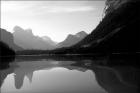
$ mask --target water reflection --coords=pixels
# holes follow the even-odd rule
[[[139,56],[129,57],[129,58],[125,56],[124,57],[120,56],[119,57],[112,56],[101,60],[96,60],[96,63],[94,59],[90,65],[85,65],[88,63],[83,63],[79,62],[72,65],[77,66],[78,66],[92,70],[95,74],[96,79],[99,85],[105,89],[108,93],[140,93],[140,78],[140,71],[138,62]],[[99,64],[101,65],[98,65]]]
[[[9,68],[9,64],[15,60],[15,56],[3,57],[0,56],[0,88],[5,78],[6,78],[7,75],[13,72],[13,67],[11,67]],[[5,69],[5,70],[4,69]],[[3,70],[4,70],[4,71]]]
[[[125,66],[117,65],[113,66],[112,64],[110,65],[111,62],[120,62],[131,61],[133,60],[128,60],[111,58],[105,57],[106,58],[95,59],[97,60],[86,59],[76,60],[68,61],[70,60],[60,61],[45,59],[40,59],[35,61],[28,60],[25,61],[23,60],[19,62],[17,61],[18,59],[13,63],[10,64],[10,68],[3,70],[2,69],[0,73],[1,75],[1,93],[53,93],[139,93],[139,79],[140,69],[134,66],[129,66],[131,65]]]
[[[0,70],[4,69],[9,68],[9,63],[15,61],[15,56],[4,57],[0,56]]]

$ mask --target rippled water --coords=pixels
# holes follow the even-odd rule
[[[113,68],[104,66],[96,65],[91,64],[96,62],[91,60],[70,61],[59,61],[44,59],[40,59],[38,60],[34,60],[34,61],[30,60],[26,61],[22,60],[23,61],[15,60],[15,62],[10,63],[10,64],[9,68],[1,70],[1,93],[139,93],[139,87],[137,81],[140,78],[136,75],[140,73],[139,69],[138,69],[131,67],[115,67]]]

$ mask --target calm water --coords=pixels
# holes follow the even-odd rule
[[[10,63],[10,67],[6,69],[1,70],[1,93],[139,93],[139,85],[137,81],[140,78],[136,75],[140,73],[139,69],[134,68],[129,66],[125,67],[110,67],[95,65],[91,64],[97,62],[90,60],[70,61],[58,61],[45,59],[41,59],[32,61],[33,60],[27,60],[25,61],[16,59],[14,62]]]

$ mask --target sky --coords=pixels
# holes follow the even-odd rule
[[[5,29],[11,32],[13,32],[13,28],[16,26],[19,26],[23,28],[24,29],[32,29],[34,35],[41,36],[48,36],[53,40],[57,42],[61,42],[62,41],[66,38],[68,34],[75,34],[81,31],[84,31],[88,33],[91,33],[94,28],[96,27],[102,18],[104,6],[105,6],[105,1],[103,0],[94,0],[84,1],[86,0],[76,1],[72,0],[68,1],[63,1],[65,0],[59,1],[55,0],[51,1],[52,0],[44,1],[32,1],[34,0],[29,1],[23,0],[24,1],[19,1],[13,0],[15,1],[1,1],[1,28]]]

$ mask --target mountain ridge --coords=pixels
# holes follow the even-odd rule
[[[81,31],[75,34],[76,35],[69,34],[64,41],[63,41],[59,43],[58,42],[58,46],[57,44],[58,48],[67,47],[69,47],[77,43],[87,36],[87,33],[83,31]]]
[[[18,26],[15,26],[13,30],[14,30],[13,36],[14,34],[14,40],[16,44],[24,48],[25,49],[34,49],[49,50],[50,50],[55,48],[54,44],[55,46],[55,42],[54,42],[50,39],[44,40],[42,37],[36,36],[33,34],[31,29],[25,29],[25,30]],[[46,36],[44,37],[48,37],[48,38],[50,37]]]

